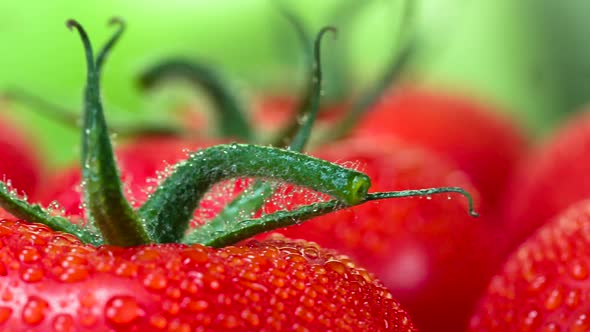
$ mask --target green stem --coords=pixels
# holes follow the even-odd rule
[[[218,113],[219,117],[217,121],[219,127],[220,135],[224,137],[231,137],[246,142],[251,142],[254,137],[253,133],[242,106],[235,94],[227,87],[227,85],[217,72],[210,67],[181,59],[172,59],[161,63],[151,68],[142,74],[140,78],[140,85],[145,88],[150,88],[157,84],[160,80],[170,76],[177,76],[187,78],[193,83],[202,87],[210,97],[215,105],[215,109]]]
[[[109,20],[108,25],[117,26],[118,28],[108,41],[103,46],[96,58],[95,67],[99,76],[100,76],[102,67],[105,61],[111,50],[119,40],[125,30],[126,26],[125,21],[118,17],[113,17]]]
[[[280,211],[255,219],[247,219],[232,223],[223,229],[218,229],[209,224],[206,224],[190,232],[181,242],[188,244],[193,244],[197,243],[218,248],[237,243],[241,241],[265,232],[298,224],[305,220],[332,212],[337,210],[341,207],[347,207],[337,200],[312,204],[303,206],[293,211]]]
[[[49,111],[49,113],[39,113],[42,115],[48,114],[55,119],[58,123],[62,123],[75,128],[79,128],[80,124],[80,116],[75,112],[52,103],[38,96],[19,88],[12,88],[2,93],[5,97],[11,101],[17,101],[30,106],[33,111],[37,112],[41,109],[45,109]]]
[[[148,222],[147,226],[150,234],[158,242],[177,242],[182,238],[200,200],[213,184],[228,179],[239,177],[247,177],[273,179],[306,187],[326,194],[349,205],[354,204],[364,198],[370,185],[370,179],[365,174],[336,165],[332,163],[295,152],[277,148],[240,144],[231,144],[211,147],[194,153],[185,161],[176,165],[174,171],[138,210],[140,217]]]
[[[469,206],[469,215],[476,217],[479,215],[475,213],[472,196],[461,188],[455,187],[444,187],[440,188],[431,188],[415,190],[408,190],[393,192],[384,192],[368,194],[361,200],[351,205],[346,205],[337,200],[332,200],[304,206],[293,211],[280,211],[255,219],[248,219],[229,225],[226,229],[222,230],[208,227],[208,224],[194,230],[183,239],[183,243],[191,244],[198,243],[213,247],[222,247],[234,244],[254,236],[277,229],[299,224],[312,218],[332,212],[368,202],[368,201],[393,198],[416,196],[429,196],[434,194],[451,193],[459,193],[467,198]]]
[[[303,99],[302,107],[296,117],[301,117],[303,121],[294,121],[295,124],[293,128],[296,134],[292,135],[288,135],[289,148],[293,151],[302,152],[309,139],[312,126],[316,119],[320,106],[319,106],[321,95],[322,82],[321,49],[321,41],[326,32],[336,32],[332,27],[324,27],[317,35],[312,52],[312,57],[313,61],[310,65],[311,75],[309,79],[310,90]],[[243,216],[253,213],[261,208],[274,191],[273,185],[263,181],[257,180],[250,188],[240,194],[231,202],[217,215],[207,223],[207,228],[222,230],[229,224],[233,223]],[[300,31],[303,29],[301,22],[294,17],[289,12],[284,13]]]
[[[262,207],[270,196],[274,193],[275,187],[272,183],[266,182],[262,180],[256,180],[249,188],[242,192],[221,210],[216,216],[201,227],[206,227],[207,230],[223,231],[229,225],[237,222],[245,216],[251,215]]]
[[[358,123],[360,118],[377,103],[384,93],[390,89],[394,81],[407,66],[408,62],[413,56],[416,50],[415,39],[409,38],[409,40],[391,60],[380,78],[363,94],[353,104],[343,119],[335,125],[333,129],[320,139],[320,144],[340,139],[346,136]],[[407,0],[404,14],[402,16],[400,32],[403,34],[408,30],[408,25],[412,17],[414,10],[413,0]]]
[[[312,68],[313,64],[313,50],[311,46],[312,38],[305,28],[304,24],[300,18],[294,14],[291,10],[287,8],[282,1],[275,1],[271,3],[274,4],[281,15],[292,27],[297,35],[298,41],[303,49],[304,61],[304,66],[307,68]]]
[[[100,98],[99,80],[100,78],[101,66],[110,50],[115,44],[125,27],[120,20],[114,20],[110,23],[118,25],[118,30],[104,47],[99,54],[100,62],[94,63],[92,47],[85,31],[78,22],[71,20],[66,25],[77,30],[83,42],[88,69],[88,74],[85,92],[82,143],[82,166],[83,184],[87,209],[87,214],[100,230],[106,243],[121,246],[132,246],[151,242],[146,231],[123,194],[122,187],[112,148]]]
[[[17,197],[16,194],[10,192],[6,184],[0,181],[0,206],[15,217],[34,223],[38,223],[43,224],[49,227],[53,230],[72,234],[79,238],[84,243],[95,245],[101,245],[103,241],[100,234],[95,233],[86,228],[74,224],[68,219],[56,216],[52,216],[39,205],[31,205],[26,201]]]
[[[330,85],[326,87],[325,95],[328,101],[337,102],[348,99],[351,94],[354,80],[350,69],[351,61],[350,51],[351,39],[343,38],[332,48],[327,52],[326,57],[328,59],[325,72],[328,79],[330,79]],[[355,19],[361,16],[364,9],[365,9],[375,1],[342,0],[337,3],[336,8],[331,11],[329,19],[338,29],[343,31],[343,35],[349,35],[353,30]]]
[[[472,196],[467,192],[463,189],[459,187],[439,187],[437,188],[433,188],[419,189],[387,192],[371,193],[366,196],[364,202],[375,200],[394,198],[406,197],[423,196],[428,197],[435,194],[453,193],[457,193],[463,195],[468,201],[468,213],[473,217],[479,217],[479,214],[475,212],[474,203]]]
[[[79,129],[81,120],[78,113],[52,103],[38,96],[19,88],[14,88],[4,92],[3,95],[9,99],[18,101],[29,105],[31,110],[43,116],[49,116],[59,123],[64,124],[73,128]],[[121,122],[109,125],[110,131],[122,137],[136,137],[157,135],[170,136],[189,136],[187,130],[177,125],[158,122],[139,122],[135,121],[127,123]],[[46,110],[49,112],[41,112],[41,110]]]
[[[296,135],[290,139],[290,149],[301,152],[309,139],[312,127],[315,122],[319,108],[323,82],[321,64],[321,45],[322,37],[328,32],[336,33],[336,29],[332,27],[325,27],[321,29],[316,38],[314,46],[314,59],[310,81],[310,90],[309,97],[305,97],[304,100],[310,100],[304,103],[305,105],[297,115],[303,117],[299,119],[298,123],[302,123],[302,125],[296,125],[295,128]]]
[[[317,64],[317,56],[314,60],[314,50],[312,46],[312,39],[307,32],[301,19],[295,15],[282,4],[283,3],[279,1],[275,3],[280,13],[292,26],[296,33],[303,50],[304,60],[304,64],[308,72],[309,78],[301,97],[295,107],[295,115],[292,120],[284,128],[280,129],[276,139],[274,139],[272,145],[277,146],[288,146],[293,139],[302,123],[301,120],[310,109],[312,105],[315,92],[314,88],[318,85],[312,82],[317,70],[317,65],[313,63],[315,60]],[[317,35],[319,36],[321,40],[321,35]]]

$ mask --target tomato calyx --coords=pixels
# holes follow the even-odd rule
[[[82,172],[86,214],[91,226],[85,227],[73,224],[64,218],[51,215],[37,205],[32,205],[10,193],[5,184],[0,185],[0,206],[19,218],[44,224],[55,230],[67,232],[78,236],[82,241],[96,245],[105,244],[125,247],[151,243],[200,243],[212,246],[226,246],[263,232],[299,223],[310,218],[377,199],[412,196],[428,196],[433,194],[454,192],[464,195],[468,200],[470,213],[474,215],[472,197],[461,188],[451,187],[379,193],[368,193],[371,184],[368,175],[300,153],[308,139],[310,130],[318,110],[321,86],[320,45],[323,35],[335,29],[328,27],[321,30],[314,45],[314,66],[312,82],[314,89],[309,107],[303,122],[291,142],[290,149],[285,149],[245,144],[229,144],[215,146],[191,153],[187,159],[173,167],[173,171],[139,209],[134,210],[124,196],[118,171],[100,98],[100,77],[102,67],[113,46],[117,43],[125,28],[124,21],[114,18],[110,23],[116,26],[117,30],[95,57],[87,33],[79,23],[73,20],[68,21],[67,25],[78,32],[83,43],[88,70],[85,90],[82,138]],[[192,230],[187,234],[189,222],[205,193],[217,182],[238,177],[249,177],[274,180],[306,187],[331,196],[330,201],[306,205],[292,211],[280,211],[258,218],[220,224],[213,222]],[[272,186],[261,181],[253,186],[254,192],[272,193]],[[247,208],[258,210],[261,204],[259,200]],[[237,203],[238,210],[246,207]]]
[[[279,7],[283,15],[296,29],[307,54],[306,58],[311,59],[308,64],[310,71],[308,87],[300,101],[294,120],[282,130],[281,139],[277,140],[279,145],[297,152],[303,152],[309,140],[312,127],[317,117],[320,107],[321,92],[323,80],[322,73],[321,50],[321,42],[326,33],[337,34],[336,28],[328,26],[321,29],[317,35],[312,47],[308,47],[308,35],[299,19],[289,11]],[[226,224],[238,222],[241,216],[255,213],[259,210],[275,191],[273,184],[259,180],[232,201],[215,217],[207,223],[206,229],[223,229]],[[195,239],[203,236],[202,230],[195,230],[188,238]]]

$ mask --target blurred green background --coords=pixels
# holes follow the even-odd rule
[[[75,109],[80,108],[85,69],[83,51],[78,36],[65,29],[65,19],[75,18],[85,26],[97,48],[114,31],[105,24],[115,14],[128,22],[128,30],[108,61],[103,78],[103,94],[108,119],[139,119],[163,117],[174,102],[174,92],[141,95],[134,80],[141,70],[167,56],[181,55],[217,65],[247,97],[270,90],[294,91],[303,85],[302,53],[292,28],[278,13],[271,0],[168,0],[86,1],[64,0],[18,2],[0,0],[0,88],[21,87],[58,104]],[[420,43],[419,51],[411,63],[411,73],[422,80],[468,93],[498,105],[500,110],[507,112],[534,136],[540,136],[548,132],[563,118],[583,104],[590,89],[587,64],[590,51],[585,33],[590,3],[582,0],[559,1],[539,0],[406,0],[415,2],[416,12],[409,27]],[[403,0],[284,0],[284,4],[304,19],[311,32],[328,23],[340,25],[338,40],[327,43],[326,49],[346,50],[350,55],[351,80],[356,88],[364,86],[377,76],[397,48]],[[58,165],[74,159],[77,154],[78,132],[29,112],[25,106],[15,104],[5,112],[19,121],[37,137],[51,164]],[[355,11],[354,20],[343,22],[335,13],[344,6],[354,5],[364,1]],[[324,82],[329,92],[331,84],[329,75]]]

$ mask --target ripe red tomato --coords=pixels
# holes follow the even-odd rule
[[[7,331],[157,331],[165,329],[172,331],[283,331],[287,330],[300,331],[340,330],[345,331],[415,331],[407,315],[392,298],[390,293],[367,272],[342,256],[311,243],[274,238],[261,242],[252,241],[245,245],[215,249],[199,245],[188,246],[179,244],[151,245],[127,248],[85,245],[71,235],[53,231],[42,225],[0,219],[0,295],[0,328]]]
[[[590,258],[590,201],[582,201],[563,212],[554,219],[540,228],[514,252],[497,275],[492,280],[485,295],[471,320],[469,332],[561,331],[588,331],[590,327],[590,318],[588,314],[590,307],[588,299],[590,292],[589,266]]]
[[[538,228],[567,207],[576,202],[590,197],[590,174],[588,170],[590,166],[590,113],[586,112],[575,116],[571,120],[528,155],[519,167],[510,184],[509,189],[505,197],[505,218],[509,226],[510,237],[514,238],[514,245],[517,245]]]
[[[469,175],[482,195],[482,213],[494,210],[505,190],[506,184],[516,164],[527,148],[526,140],[518,128],[493,107],[472,97],[426,87],[406,85],[397,87],[387,95],[361,119],[355,130],[355,135],[374,137],[380,140],[382,136],[394,136],[409,143],[420,146],[448,158]]]

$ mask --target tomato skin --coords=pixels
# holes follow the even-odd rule
[[[162,329],[200,331],[235,331],[256,330],[279,331],[288,329],[376,331],[415,332],[409,318],[379,281],[345,257],[311,243],[274,237],[261,242],[251,241],[243,245],[216,249],[198,245],[188,246],[179,244],[149,245],[127,248],[84,245],[71,235],[55,232],[42,225],[27,223],[12,219],[0,220],[0,295],[0,328],[12,331],[155,331]]]

